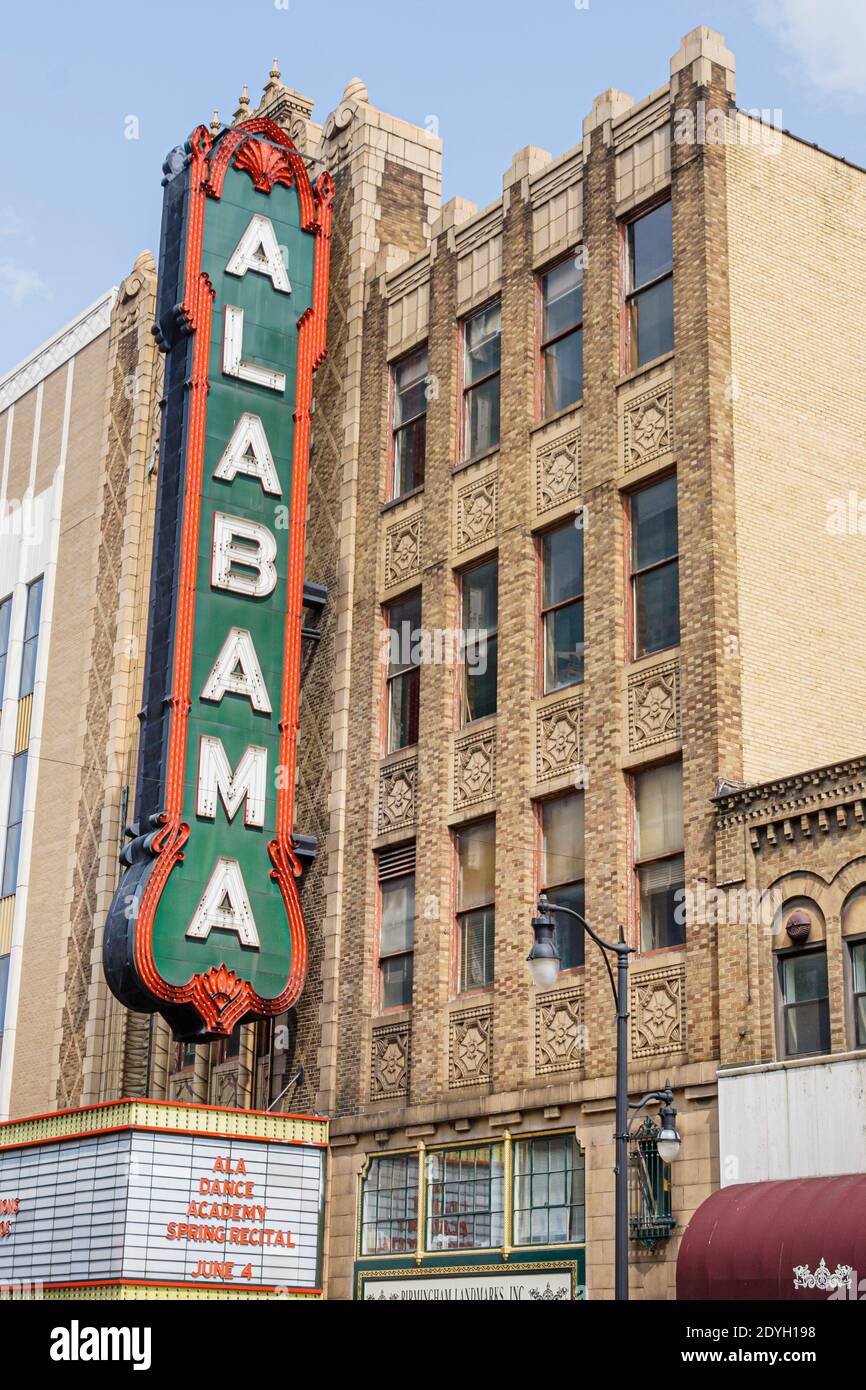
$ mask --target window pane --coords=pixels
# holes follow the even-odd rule
[[[497,1144],[475,1148],[457,1149],[428,1155],[428,1215],[427,1248],[434,1251],[455,1249],[494,1248],[502,1244],[504,1237],[504,1166],[502,1146]]]
[[[10,959],[10,954],[0,957],[0,1034],[2,1034],[4,1028]]]
[[[394,474],[394,497],[398,497],[423,484],[426,446],[426,416],[422,415],[396,432],[395,439]]]
[[[381,910],[380,955],[411,950],[413,945],[415,904],[415,875],[407,875],[399,878],[387,879],[381,883]]]
[[[499,445],[500,434],[500,387],[499,376],[495,375],[467,392],[465,398],[464,429],[464,454],[467,459]]]
[[[16,892],[21,833],[22,828],[20,822],[14,824],[10,824],[7,830],[3,871],[2,887],[0,894],[4,898]]]
[[[641,950],[649,950],[681,944],[685,941],[685,924],[682,900],[682,891],[684,887],[684,860],[680,855],[638,868],[641,932]]]
[[[400,956],[389,957],[381,962],[382,982],[382,1008],[387,1009],[399,1007],[408,1007],[412,1002],[413,970],[413,955],[408,953]]]
[[[637,576],[635,583],[635,655],[639,657],[677,645],[680,639],[679,612],[678,561],[673,561],[660,568]]]
[[[385,624],[391,635],[389,655],[389,675],[410,668],[417,656],[414,647],[416,637],[421,621],[421,593],[415,593],[407,598],[388,606],[385,612]]]
[[[491,373],[500,370],[500,306],[496,303],[468,320],[465,325],[464,385],[468,386]]]
[[[852,949],[852,960],[854,989],[856,993],[866,992],[866,942],[856,944]]]
[[[866,1046],[866,995],[859,995],[855,1002],[856,1044],[859,1047]]]
[[[683,838],[682,768],[679,761],[651,769],[635,777],[635,796],[637,840],[637,858],[644,859],[682,849]]]
[[[495,821],[487,820],[457,832],[458,867],[458,910],[493,904],[495,893]]]
[[[7,660],[12,601],[11,597],[4,600],[0,606],[0,704],[1,706],[5,692],[5,680]]]
[[[461,991],[467,991],[486,988],[492,983],[494,975],[494,912],[491,907],[466,913],[461,917]]]
[[[542,876],[545,888],[583,878],[585,870],[584,853],[584,798],[582,793],[577,792],[542,802],[542,845],[543,853]]]
[[[585,647],[584,632],[584,605],[582,599],[548,613],[545,618],[545,670],[544,685],[545,693],[565,685],[583,680]]]
[[[828,1002],[826,998],[812,1002],[798,1004],[785,1009],[785,1042],[788,1055],[794,1055],[829,1052],[830,1046],[829,1011]]]
[[[413,1252],[417,1248],[418,1161],[415,1154],[374,1157],[363,1180],[361,1211],[361,1255],[382,1254],[398,1255]]]
[[[782,963],[785,1003],[794,1004],[826,997],[828,991],[826,953],[822,950],[784,958]]]
[[[43,581],[41,577],[32,583],[28,587],[25,621],[24,640],[38,635],[41,612]]]
[[[542,542],[543,562],[543,606],[546,608],[582,594],[584,587],[584,563],[583,530],[569,523],[545,535]]]
[[[494,714],[497,707],[497,664],[498,644],[495,637],[488,637],[486,642],[467,651],[465,671],[465,700],[464,721],[469,722]]]
[[[677,503],[677,485],[675,476],[670,476],[658,483],[634,493],[631,498],[632,566],[634,572],[678,555]]]
[[[566,408],[583,398],[583,331],[579,328],[546,347],[543,352],[544,364],[545,414],[550,415]]]
[[[395,381],[394,420],[395,426],[401,425],[426,411],[426,402],[425,387],[427,372],[427,351],[425,347],[394,366]]]
[[[420,672],[418,667],[414,667],[406,672],[393,678],[389,683],[389,717],[387,751],[390,753],[415,744],[418,740],[420,697]]]
[[[638,367],[672,350],[674,342],[673,305],[673,281],[669,278],[635,295],[631,303],[631,321],[630,330],[632,359],[631,366]]]
[[[515,1183],[514,1188],[514,1239],[516,1245],[580,1242],[584,1239],[584,1161],[573,1136],[554,1136],[515,1142],[514,1149]]]
[[[542,336],[545,342],[582,322],[583,315],[583,275],[582,268],[573,256],[542,276],[543,327]]]
[[[669,201],[631,223],[628,228],[630,276],[630,288],[635,289],[663,274],[672,270],[672,206]]]
[[[578,968],[584,964],[584,933],[579,923],[565,913],[555,913],[555,938],[560,958],[561,970]],[[585,917],[584,894],[584,886],[583,881],[567,885],[559,884],[550,889],[551,900],[562,906],[568,907]]]
[[[463,629],[465,633],[476,632],[497,627],[498,589],[498,566],[495,559],[464,573],[462,580]]]

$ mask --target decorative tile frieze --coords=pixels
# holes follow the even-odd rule
[[[415,823],[416,809],[417,758],[413,757],[381,767],[379,780],[378,833],[383,834],[393,830],[411,826]]]
[[[665,455],[673,449],[673,392],[671,380],[667,380],[655,388],[644,392],[626,401],[623,414],[623,469],[628,472]]]
[[[553,704],[542,707],[536,714],[536,780],[542,782],[579,768],[582,760],[583,736],[583,695],[574,695]]]
[[[495,728],[457,739],[454,746],[454,772],[453,805],[455,810],[495,797],[496,751],[496,733]]]
[[[498,520],[498,476],[494,473],[459,489],[457,496],[456,517],[456,549],[460,552],[496,536]]]
[[[370,1101],[401,1098],[408,1096],[410,1056],[410,1032],[408,1023],[377,1027],[372,1030]]]
[[[581,490],[581,435],[579,427],[558,438],[548,441],[541,440],[536,447],[536,506],[539,515],[570,500],[578,500]]]
[[[674,659],[628,676],[628,752],[636,752],[669,739],[679,738],[681,734],[679,659]]]
[[[679,965],[643,972],[633,977],[631,985],[631,1037],[633,1058],[649,1057],[683,1051],[686,1046],[685,987],[685,965]]]
[[[583,986],[572,989],[539,996],[535,1003],[536,1074],[545,1074],[577,1069],[584,1065],[585,1045],[585,1029],[583,1019]]]
[[[420,574],[422,559],[422,512],[416,511],[386,529],[384,580],[386,589],[393,588]]]
[[[492,1030],[492,1009],[489,1005],[451,1014],[449,1026],[449,1087],[453,1088],[479,1084],[489,1083],[491,1074]]]

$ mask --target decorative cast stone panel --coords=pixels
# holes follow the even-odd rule
[[[544,1074],[576,1069],[584,1066],[585,1042],[585,1030],[583,1020],[583,987],[540,996],[535,1004],[536,1074]]]
[[[385,589],[392,588],[420,574],[422,551],[422,513],[418,511],[387,528],[385,546]]]
[[[370,1093],[372,1101],[404,1097],[408,1095],[410,1052],[410,1034],[408,1022],[397,1025],[376,1027],[372,1032],[371,1069],[371,1084]]]
[[[454,781],[453,804],[455,810],[495,797],[496,733],[494,728],[456,740],[454,748]]]
[[[193,1073],[189,1071],[173,1075],[169,1078],[168,1089],[168,1097],[171,1101],[179,1103],[190,1103],[195,1101],[195,1087]]]
[[[661,1055],[684,1050],[686,1045],[685,988],[685,966],[681,964],[640,973],[632,979],[631,990],[632,1057],[637,1058]]]
[[[450,1020],[449,1057],[449,1088],[489,1083],[491,1074],[492,1026],[492,1007],[486,1006],[452,1014]]]
[[[579,768],[582,758],[583,736],[583,696],[573,696],[538,710],[536,721],[536,780],[541,782]]]
[[[210,1103],[223,1108],[236,1108],[242,1105],[243,1098],[240,1093],[240,1074],[238,1065],[236,1061],[232,1061],[225,1065],[213,1067],[210,1078]]]
[[[559,438],[548,442],[539,443],[536,453],[537,510],[541,514],[571,499],[577,500],[581,490],[581,434],[578,428]]]
[[[389,831],[414,825],[416,815],[416,795],[417,759],[413,757],[396,763],[389,764],[380,769],[379,791],[378,833],[383,834]]]
[[[674,659],[628,677],[628,752],[636,752],[666,740],[681,737],[680,702],[680,676],[678,659]]]
[[[496,473],[490,475],[460,489],[457,494],[456,547],[459,552],[496,536],[498,516],[498,481]]]
[[[626,472],[651,462],[671,451],[673,447],[673,400],[672,383],[668,380],[654,389],[645,392],[627,401],[624,408],[623,423],[624,467]]]

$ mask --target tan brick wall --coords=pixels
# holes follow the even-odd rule
[[[862,231],[866,214],[866,174],[785,134],[772,145],[754,143],[754,123],[740,116],[741,141],[727,148],[727,193],[730,270],[732,406],[736,469],[740,663],[742,676],[744,777],[756,781],[859,753],[864,743],[860,702],[848,696],[866,681],[866,651],[855,615],[866,605],[866,505],[860,533],[836,535],[827,531],[828,505],[834,499],[866,501],[866,402],[861,386],[866,370],[866,347],[861,328],[866,306],[866,259]]]

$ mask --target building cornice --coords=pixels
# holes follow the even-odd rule
[[[35,351],[0,379],[0,411],[6,409],[88,345],[102,333],[108,330],[112,312],[118,293],[117,287],[113,287]]]

